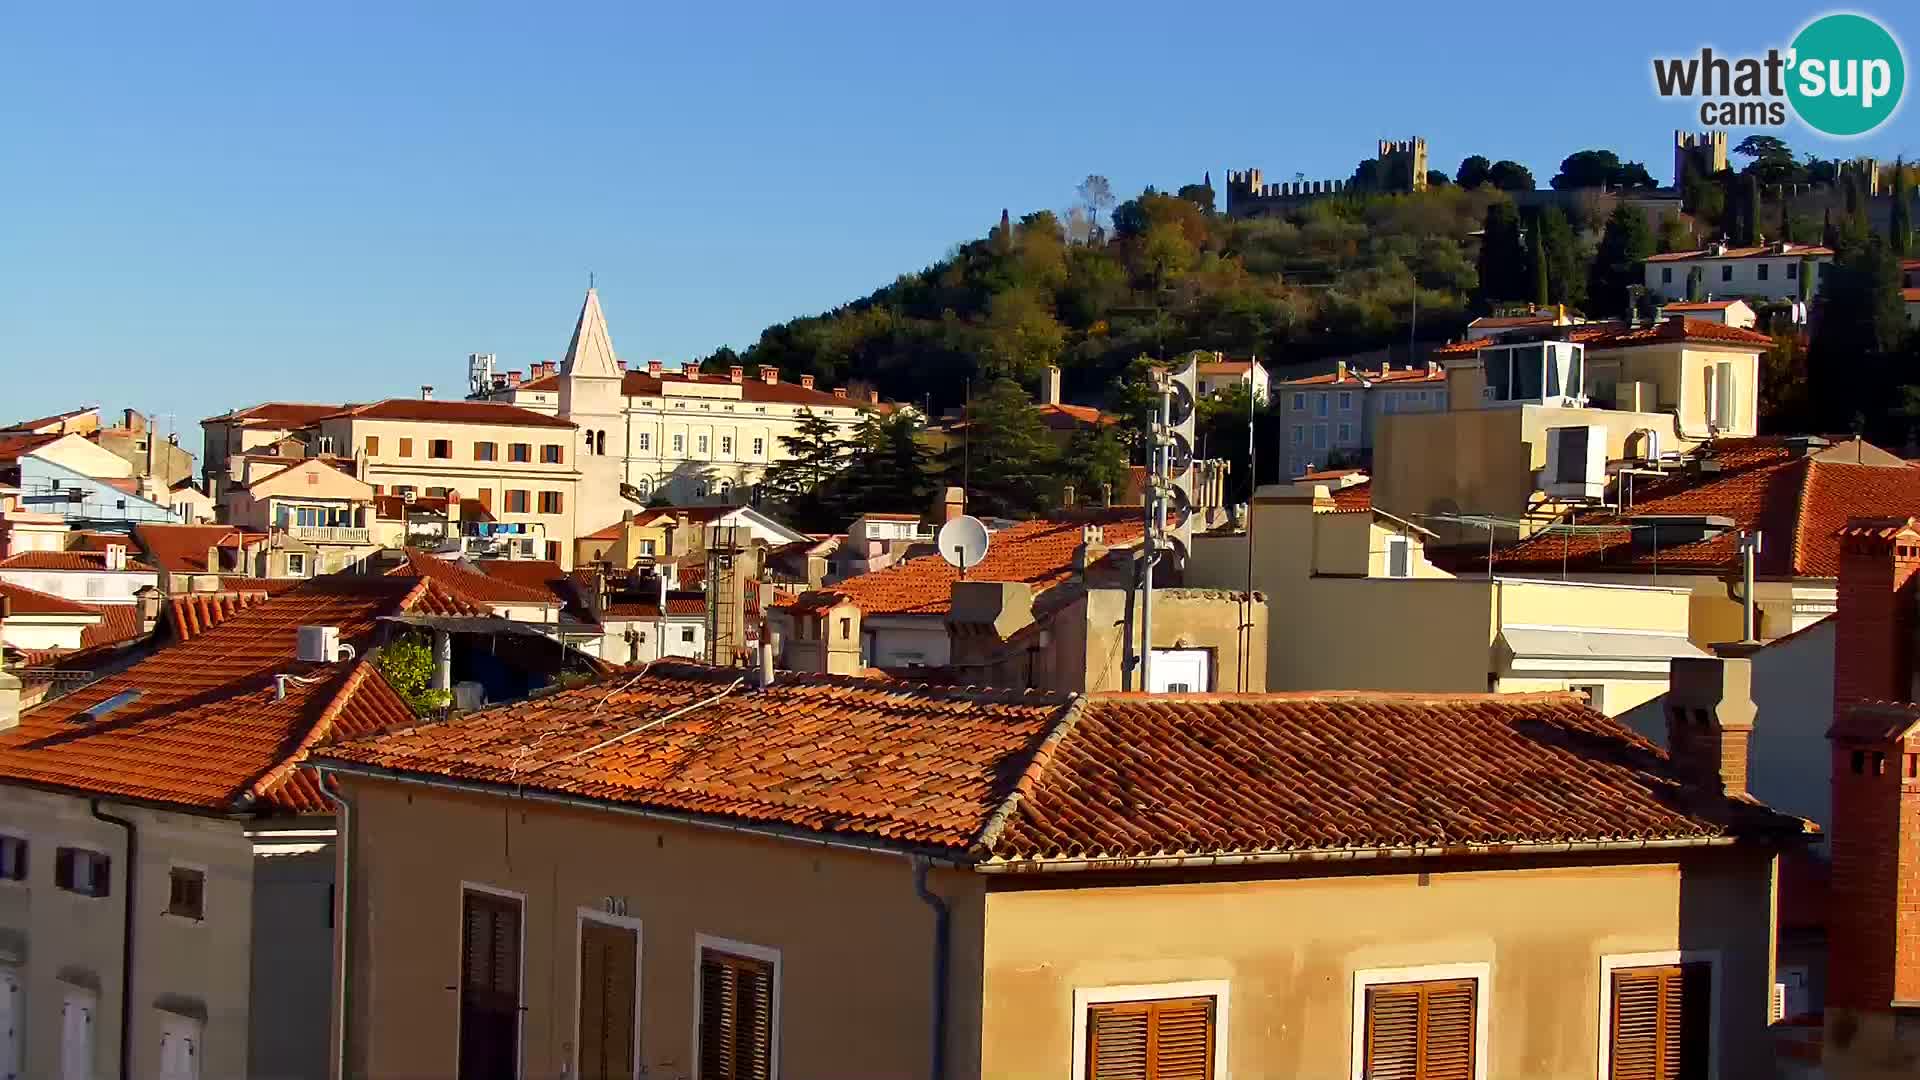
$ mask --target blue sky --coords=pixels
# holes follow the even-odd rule
[[[467,352],[494,351],[509,368],[559,356],[592,271],[623,359],[674,361],[752,342],[765,325],[863,295],[987,229],[1001,211],[1067,206],[1080,177],[1102,172],[1121,196],[1257,165],[1272,179],[1345,177],[1379,137],[1427,136],[1435,166],[1450,172],[1468,152],[1522,160],[1543,184],[1567,152],[1610,146],[1667,179],[1672,129],[1693,126],[1691,108],[1653,96],[1649,56],[1784,45],[1813,8],[1764,1],[1714,9],[1628,2],[1562,16],[1550,5],[1424,6],[1245,4],[1193,14],[1174,5],[809,5],[751,2],[726,5],[335,4],[8,5],[0,24],[0,411],[15,418],[87,402],[172,415],[196,450],[198,418],[261,400],[359,400],[462,387]],[[1799,152],[1920,156],[1920,117],[1910,104],[1887,127],[1855,143],[1823,142],[1796,125],[1783,133]],[[1911,3],[1858,7],[1894,28],[1913,58],[1920,17]]]

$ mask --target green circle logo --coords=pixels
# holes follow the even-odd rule
[[[1833,136],[1854,136],[1873,130],[1890,118],[1901,100],[1904,88],[1904,58],[1897,40],[1875,20],[1856,14],[1832,14],[1815,19],[1794,38],[1787,91],[1796,114],[1814,130]]]

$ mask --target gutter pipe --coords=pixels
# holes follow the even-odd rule
[[[922,856],[913,859],[915,872],[914,885],[919,898],[932,909],[934,916],[934,951],[929,1080],[946,1080],[946,1042],[951,944],[951,910],[947,901],[928,887],[927,881],[931,862]]]
[[[90,815],[97,820],[121,828],[125,834],[126,885],[123,900],[123,916],[119,1019],[119,1078],[129,1080],[132,1074],[131,1012],[135,949],[134,931],[136,911],[138,863],[138,831],[133,821],[102,811],[100,798],[89,800]]]

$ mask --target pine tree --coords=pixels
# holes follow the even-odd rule
[[[1627,314],[1631,301],[1633,288],[1643,282],[1642,264],[1654,251],[1654,239],[1643,212],[1623,201],[1615,207],[1605,226],[1589,275],[1588,305],[1597,315],[1617,317]]]
[[[901,411],[886,415],[871,412],[854,435],[844,469],[830,481],[828,502],[845,517],[865,511],[905,513],[917,512],[929,505],[938,485],[933,473],[931,452],[919,441],[920,423],[915,413]]]
[[[963,437],[940,456],[944,482],[967,487],[968,506],[980,513],[1008,517],[1024,516],[1047,508],[1058,487],[1058,453],[1027,392],[1014,380],[1003,378],[995,380],[969,403]]]
[[[763,496],[776,503],[792,524],[803,531],[830,531],[842,525],[830,485],[844,467],[850,448],[839,426],[823,416],[804,409],[793,434],[778,437],[788,457],[769,469],[762,481]]]

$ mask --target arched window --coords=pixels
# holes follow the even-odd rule
[[[634,482],[634,486],[641,497],[646,498],[650,496],[652,488],[652,481],[648,478],[643,476],[638,478]]]
[[[723,501],[727,501],[731,499],[734,483],[729,479],[722,479],[718,485],[718,492],[720,497]]]
[[[694,496],[698,499],[703,499],[707,497],[709,492],[708,482],[703,480],[696,482],[694,489]]]

